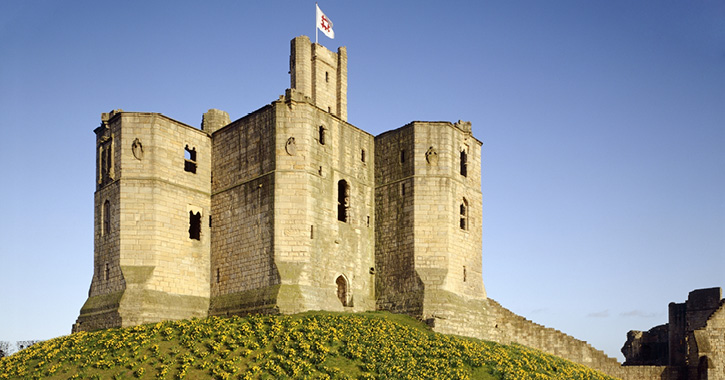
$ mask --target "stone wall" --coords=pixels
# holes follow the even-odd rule
[[[274,134],[275,118],[274,110],[270,105],[248,115],[215,132],[212,138],[212,152],[213,172],[211,201],[212,205],[211,294],[210,315],[236,314],[253,311],[260,312],[273,312],[280,280],[274,261],[273,251],[274,243],[274,176],[275,154]]]
[[[714,380],[725,380],[725,300],[722,300],[719,307],[707,320],[703,329],[694,332],[699,347],[698,367],[699,371],[707,370],[707,379]]]

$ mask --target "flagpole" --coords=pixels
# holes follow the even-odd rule
[[[316,4],[315,19],[315,42],[317,45],[318,41],[318,35],[317,18],[317,10],[318,6],[316,1],[315,6]]]

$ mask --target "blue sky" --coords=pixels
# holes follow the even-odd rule
[[[336,39],[318,38],[330,50],[347,45],[349,60],[348,121],[374,135],[416,120],[471,120],[475,136],[483,142],[483,277],[489,296],[519,314],[582,339],[618,358],[629,329],[646,329],[667,322],[667,303],[684,301],[693,288],[725,286],[725,2],[646,1],[474,1],[356,2],[326,1],[319,5],[334,23]],[[94,128],[100,124],[100,113],[116,109],[157,112],[197,127],[207,108],[224,109],[234,120],[276,99],[288,86],[289,41],[300,34],[314,38],[314,2],[48,1],[11,0],[0,3],[0,127],[2,131],[0,199],[3,203],[0,230],[0,340],[45,339],[67,334],[86,298],[92,275]]]

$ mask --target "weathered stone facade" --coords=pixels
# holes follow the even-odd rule
[[[722,299],[722,288],[697,289],[690,293],[685,303],[669,303],[669,323],[654,328],[647,332],[630,331],[622,351],[626,358],[625,365],[659,365],[666,366],[677,375],[676,379],[725,379],[725,299]]]
[[[436,331],[534,347],[629,380],[674,379],[689,375],[689,366],[624,366],[582,341],[519,317],[487,297],[482,279],[482,241],[481,142],[473,136],[470,122],[414,122],[375,137],[347,122],[347,55],[345,47],[334,53],[302,36],[291,40],[290,87],[281,98],[231,123],[225,111],[211,110],[203,115],[201,131],[157,113],[115,111],[102,114],[101,126],[96,129],[97,183],[95,198],[94,274],[88,296],[73,331],[89,330],[200,316],[258,313],[292,313],[310,310],[353,311],[384,310],[408,314],[429,324]],[[688,305],[688,320],[699,320],[697,327],[676,330],[699,344],[697,356],[690,353],[685,362],[708,367],[710,379],[725,379],[722,368],[725,315],[722,308],[705,318]]]

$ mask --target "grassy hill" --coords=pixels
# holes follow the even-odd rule
[[[507,345],[433,333],[422,324],[408,317],[386,313],[345,314],[311,312],[290,316],[261,316],[183,320],[87,333],[83,332],[43,342],[0,360],[0,379],[279,379],[290,378],[325,379],[613,379],[586,367],[520,345]]]

